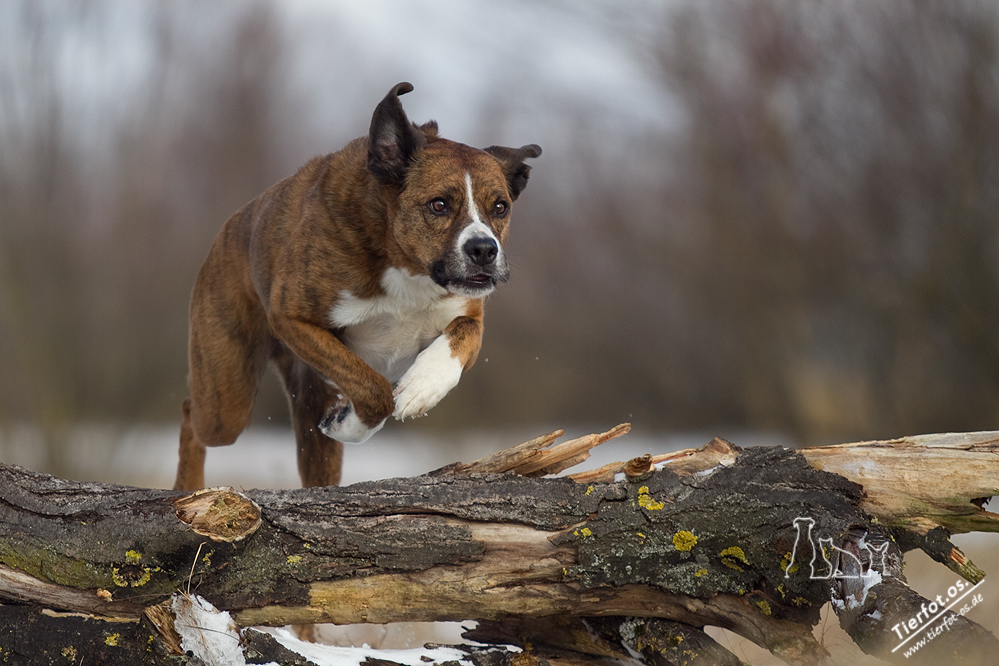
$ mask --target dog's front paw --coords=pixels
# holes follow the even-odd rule
[[[364,442],[380,429],[385,423],[384,419],[377,425],[373,427],[366,426],[358,416],[351,401],[340,395],[338,401],[329,408],[318,426],[321,432],[332,439],[349,444],[359,444]]]
[[[416,360],[399,382],[395,390],[395,410],[393,415],[400,420],[410,417],[422,416],[439,402],[460,380],[462,369],[460,361],[451,356],[449,341],[443,334],[417,356]]]

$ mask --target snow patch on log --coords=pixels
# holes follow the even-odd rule
[[[172,600],[174,627],[180,637],[180,649],[213,666],[246,666],[246,661],[241,634],[230,614],[220,610],[199,595],[175,594]],[[272,636],[279,644],[317,666],[360,666],[370,660],[402,666],[432,666],[436,664],[457,663],[461,666],[474,666],[467,653],[455,648],[441,646],[399,650],[373,649],[369,647],[338,647],[306,642],[298,639],[285,629],[276,629]],[[275,661],[263,666],[278,666]],[[510,645],[509,650],[520,651]]]
[[[175,594],[172,600],[172,608],[175,616],[174,627],[180,638],[180,646],[183,651],[189,652],[206,663],[215,666],[246,666],[245,657],[242,650],[240,636],[235,623],[228,612],[219,610],[201,596],[185,594]]]
[[[298,639],[285,629],[276,629],[273,636],[282,646],[304,657],[318,666],[359,666],[369,659],[383,663],[387,661],[397,665],[410,666],[431,666],[448,662],[456,662],[462,666],[473,666],[466,653],[455,648],[444,647],[402,649],[374,649],[367,647],[338,647],[305,642]]]

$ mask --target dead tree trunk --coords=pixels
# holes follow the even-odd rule
[[[116,660],[114,647],[140,645],[149,660],[178,652],[174,622],[176,594],[189,592],[232,614],[239,626],[480,619],[475,638],[504,643],[529,641],[541,655],[639,656],[648,663],[739,663],[701,630],[707,624],[729,629],[772,651],[790,664],[822,664],[827,655],[810,633],[822,604],[831,600],[845,629],[865,651],[896,663],[985,663],[999,651],[999,641],[979,625],[947,610],[943,616],[950,629],[905,659],[893,628],[911,622],[928,603],[904,584],[901,548],[923,547],[974,583],[983,575],[949,544],[948,531],[995,528],[994,517],[974,501],[997,493],[996,435],[967,436],[960,446],[949,439],[888,442],[795,451],[772,446],[742,450],[718,440],[697,451],[643,458],[570,478],[530,478],[557,471],[585,457],[587,449],[617,432],[545,448],[555,436],[539,439],[472,465],[457,464],[431,475],[337,487],[240,493],[223,488],[192,494],[65,481],[12,466],[0,466],[0,598],[25,606],[0,606],[0,655],[28,659],[51,637],[51,654],[71,648],[81,654],[86,639],[103,651],[104,663],[137,663],[133,654]],[[929,478],[906,487],[860,479],[855,470],[888,476],[910,457],[935,456],[932,481],[939,479],[942,459],[959,469],[976,455],[977,479],[965,477],[938,492]],[[54,627],[72,625],[75,644],[66,643]]]

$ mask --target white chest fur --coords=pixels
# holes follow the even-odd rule
[[[330,312],[330,322],[334,328],[343,328],[342,339],[351,350],[392,383],[396,383],[413,363],[417,355],[439,336],[451,321],[466,311],[467,299],[450,294],[426,276],[413,276],[403,269],[390,268],[382,275],[381,284],[386,293],[373,298],[361,299],[345,291]]]

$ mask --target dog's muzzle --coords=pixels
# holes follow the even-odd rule
[[[431,268],[431,277],[436,283],[452,292],[475,297],[484,296],[493,290],[497,284],[509,280],[509,271],[504,254],[494,237],[483,235],[475,235],[465,241],[445,259],[434,263]]]

